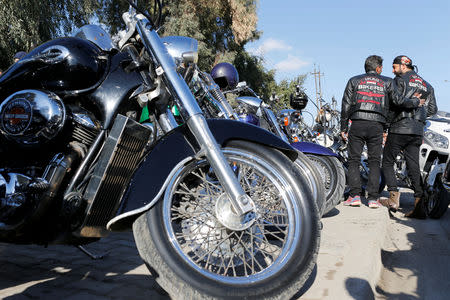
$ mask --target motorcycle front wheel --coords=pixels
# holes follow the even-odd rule
[[[433,188],[433,191],[427,193],[425,204],[425,209],[427,214],[430,218],[437,219],[441,218],[447,210],[450,202],[450,193],[443,187],[442,178],[442,174],[438,174],[436,177]]]
[[[243,141],[232,141],[222,151],[235,172],[244,190],[253,200],[257,219],[249,226],[235,231],[223,225],[219,217],[224,191],[206,159],[193,161],[179,168],[171,179],[164,196],[152,209],[138,218],[132,226],[138,251],[158,283],[174,299],[199,299],[248,298],[288,299],[301,288],[309,276],[315,264],[320,242],[319,217],[317,208],[309,194],[306,182],[300,180],[299,172],[290,160],[277,150]]]

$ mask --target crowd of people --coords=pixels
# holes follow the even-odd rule
[[[342,101],[341,118],[341,135],[343,139],[348,140],[348,148],[349,166],[348,175],[350,191],[349,197],[343,202],[345,206],[361,206],[361,189],[359,165],[364,145],[367,145],[368,155],[369,175],[367,187],[368,199],[368,207],[377,208],[383,205],[394,211],[398,210],[400,203],[400,195],[394,170],[394,162],[397,155],[403,151],[414,192],[414,210],[404,214],[408,217],[419,218],[426,218],[423,208],[423,195],[419,166],[419,148],[422,142],[425,123],[426,118],[438,112],[433,88],[430,84],[417,74],[417,68],[409,57],[402,55],[396,57],[393,61],[393,67],[394,79],[381,75],[384,60],[378,55],[370,55],[365,62],[365,73],[350,78],[345,89]],[[380,198],[379,191],[380,168],[382,168],[389,193],[389,198]],[[383,150],[383,140],[385,145]]]

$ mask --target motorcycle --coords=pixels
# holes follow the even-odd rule
[[[298,154],[290,145],[262,129],[232,120],[206,120],[188,86],[180,74],[182,68],[196,62],[197,41],[187,38],[160,38],[157,33],[160,17],[153,19],[137,7],[137,1],[127,1],[131,8],[122,16],[127,29],[118,34],[117,45],[99,26],[91,25],[82,28],[75,37],[58,38],[38,46],[7,70],[0,79],[0,241],[8,243],[84,245],[105,237],[112,231],[133,230],[138,252],[159,283],[174,299],[245,297],[291,297],[303,285],[314,267],[320,240],[320,221],[316,205],[308,195],[308,187],[296,169],[290,167]],[[183,123],[180,127],[168,106],[178,106]],[[154,1],[161,15],[161,1]]]
[[[424,208],[426,213],[429,217],[437,219],[444,215],[448,207],[450,199],[450,194],[446,188],[446,170],[450,157],[449,141],[450,139],[450,114],[438,110],[437,114],[427,119],[424,131],[423,142],[419,150],[419,164],[424,192]],[[402,152],[396,158],[394,169],[398,184],[408,188],[412,188],[412,183],[408,176],[406,161]]]
[[[242,112],[236,112],[225,97],[224,93],[237,92],[232,90],[223,93],[209,73],[200,71],[197,67],[193,75],[190,86],[202,109],[209,118],[221,118],[238,120],[253,125],[260,126],[259,120],[268,120],[268,118],[259,118],[256,113],[243,116]],[[320,176],[317,169],[305,155],[301,152],[297,151],[298,156],[293,165],[298,169],[301,174],[302,179],[306,180],[314,202],[318,205],[319,215],[323,214],[325,207],[325,197],[324,190]],[[239,104],[238,109],[239,111],[243,108],[241,100],[238,96],[237,100]],[[238,84],[238,88],[241,89],[245,86],[249,89],[243,82]],[[276,128],[261,127],[276,133]],[[257,104],[258,107],[265,104],[258,99]],[[265,112],[267,116],[271,112]],[[268,108],[261,108],[264,110]]]
[[[325,211],[329,212],[341,201],[345,191],[345,170],[337,154],[331,147],[334,143],[332,137],[327,138],[327,134],[322,134],[325,138],[323,144],[319,143],[317,132],[309,128],[302,119],[301,111],[305,108],[309,98],[297,86],[295,94],[291,94],[290,104],[293,109],[282,110],[278,113],[277,118],[279,126],[286,135],[290,141],[294,143],[301,151],[305,152],[309,159],[317,166],[321,173],[325,187],[326,198],[327,203]],[[326,144],[331,148],[324,147]]]
[[[292,135],[292,131],[287,132],[286,119],[275,116],[269,105],[262,101],[254,91],[243,82],[235,90],[226,91],[226,93],[249,93],[254,96],[240,96],[236,98],[238,104],[237,109],[239,117],[245,122],[258,125],[277,135],[290,144],[301,153],[309,159],[308,163],[311,163],[317,169],[320,180],[320,184],[324,190],[324,203],[321,210],[323,216],[331,211],[341,200],[341,196],[344,190],[345,182],[345,177],[343,168],[333,152],[326,148],[313,143],[301,141],[297,139]],[[299,103],[300,106],[307,105]],[[295,105],[291,100],[291,105]]]
[[[449,146],[450,134],[450,113],[438,111],[437,114],[429,118],[426,122],[424,133],[424,141],[420,148],[419,165],[424,183],[425,198],[424,205],[427,215],[432,218],[438,219],[444,215],[450,202],[450,194],[446,186],[446,181],[448,186],[448,166],[450,159],[450,150]]]

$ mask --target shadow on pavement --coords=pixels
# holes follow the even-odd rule
[[[368,281],[364,279],[358,278],[353,278],[355,277],[346,279],[345,284],[347,290],[353,299],[358,300],[362,299],[369,300],[374,300],[375,298],[374,294],[370,285]]]
[[[447,299],[450,292],[450,284],[448,280],[450,276],[450,217],[448,211],[442,218],[437,220],[428,218],[424,220],[404,218],[404,213],[412,210],[414,201],[412,192],[403,192],[401,196],[401,206],[398,212],[391,213],[388,245],[382,250],[381,257],[384,269],[382,272],[380,281],[376,287],[377,299]]]
[[[134,243],[133,234],[125,233],[114,234],[97,242],[85,246],[88,250],[97,254],[108,253],[103,259],[93,260],[75,247],[65,246],[52,246],[46,247],[32,245],[18,245],[0,244],[0,299],[67,299],[164,299],[170,299],[159,286],[153,278],[139,256]]]
[[[339,215],[340,211],[335,206],[333,209],[326,214],[321,217],[324,218],[333,217]]]

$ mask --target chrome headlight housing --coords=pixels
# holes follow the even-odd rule
[[[449,145],[449,141],[448,138],[434,131],[427,129],[424,133],[424,137],[430,141],[433,145],[439,148],[448,149]]]
[[[197,63],[198,59],[198,41],[192,38],[181,36],[168,36],[161,39],[168,51],[175,61],[177,67],[186,67],[185,63]]]

